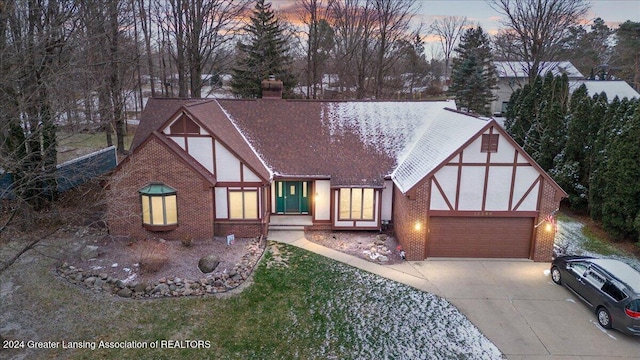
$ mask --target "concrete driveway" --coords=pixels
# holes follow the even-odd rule
[[[633,337],[611,330],[602,329],[590,309],[565,288],[554,284],[548,274],[549,264],[526,261],[477,260],[429,260],[403,264],[404,270],[409,270],[408,265],[416,272],[415,276],[423,278],[426,285],[432,287],[431,291],[447,299],[457,307],[510,359],[640,359],[640,338]]]
[[[550,264],[521,260],[476,260],[444,259],[420,261],[409,261],[394,265],[381,265],[310,242],[305,239],[302,232],[280,231],[275,234],[269,234],[269,238],[296,246],[387,278],[445,298],[453,304],[462,312],[511,360],[565,359],[569,360],[596,359],[640,359],[640,337],[632,337],[613,330],[602,329],[598,324],[593,312],[568,290],[553,283],[549,275]]]

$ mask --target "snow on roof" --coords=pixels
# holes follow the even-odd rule
[[[216,104],[222,111],[234,127],[250,148],[260,162],[269,173],[269,180],[273,179],[274,173],[273,169],[264,161],[264,157],[262,155],[255,147],[251,141],[250,142],[245,133],[241,130],[236,121],[230,113],[216,101]]]
[[[416,140],[423,131],[422,129],[446,106],[455,107],[455,103],[451,101],[439,101],[437,102],[340,102],[328,103],[321,115],[321,122],[329,129],[331,137],[349,131],[356,131],[363,143],[396,159],[400,153]]]
[[[398,165],[391,176],[399,189],[404,193],[410,189],[449,157],[473,136],[479,132],[487,123],[487,119],[462,114],[442,107],[421,117],[424,122],[413,142],[400,157]]]
[[[528,77],[528,70],[530,66],[527,62],[521,61],[496,61],[494,64],[498,73],[498,77],[502,78],[507,77],[524,78]],[[565,74],[570,78],[582,78],[584,77],[576,67],[569,61],[562,61],[558,62],[541,62],[539,66],[539,74],[544,76],[547,72],[551,71],[554,76]]]
[[[622,80],[609,81],[587,80],[577,80],[569,82],[570,91],[573,92],[583,84],[586,86],[589,97],[604,92],[607,96],[608,101],[610,102],[617,96],[621,99],[626,98],[630,99],[635,98],[640,98],[640,94],[633,89],[629,84]]]

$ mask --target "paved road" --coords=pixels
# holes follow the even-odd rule
[[[288,243],[385,277],[443,297],[452,303],[462,312],[511,360],[548,359],[640,359],[640,337],[633,337],[611,330],[602,329],[598,324],[594,314],[571,293],[563,287],[553,284],[548,273],[549,264],[526,261],[486,260],[465,260],[445,259],[410,262],[394,265],[378,265],[307,241],[301,232],[289,232],[279,231],[269,234],[269,239]]]

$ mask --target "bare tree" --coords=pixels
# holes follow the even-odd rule
[[[490,6],[505,18],[501,23],[506,27],[501,34],[505,39],[504,43],[511,43],[509,47],[505,48],[512,60],[524,61],[527,73],[530,81],[543,71],[540,67],[543,61],[557,61],[570,28],[579,24],[589,9],[589,3],[584,0],[487,0]]]
[[[126,152],[124,140],[126,133],[125,104],[125,80],[133,74],[137,64],[136,51],[125,50],[126,45],[132,43],[125,30],[131,26],[131,0],[84,0],[80,2],[81,23],[85,32],[85,46],[80,49],[86,54],[85,62],[80,64],[79,68],[85,70],[91,77],[88,91],[97,93],[98,103],[98,110],[101,126],[105,132],[108,146],[113,145],[112,133],[115,129],[117,150],[122,154]],[[87,103],[93,103],[93,99],[89,96]]]
[[[307,98],[318,98],[318,83],[322,84],[322,70],[329,57],[329,53],[333,45],[333,30],[329,24],[329,10],[332,6],[335,0],[296,0],[298,7],[298,15],[302,22],[307,28],[306,36],[307,40],[306,48],[304,52],[306,63],[304,72],[306,76]]]
[[[55,181],[54,174],[57,162],[57,152],[56,123],[61,117],[55,94],[55,84],[62,79],[70,70],[67,64],[69,52],[68,41],[77,28],[76,16],[77,6],[74,1],[5,1],[0,4],[0,57],[0,150],[3,171],[12,173],[14,178],[15,194],[18,203],[26,213],[32,210],[39,210],[47,207],[51,198],[55,196]]]
[[[184,97],[190,96],[197,97],[202,97],[203,75],[218,72],[228,66],[230,61],[226,50],[242,25],[240,20],[248,5],[248,0],[169,0],[165,2],[158,1],[158,20],[162,20],[158,25],[163,28],[163,32],[171,41],[169,48],[176,67],[178,78],[178,97]],[[163,13],[171,15],[166,20],[161,18]]]
[[[361,99],[365,97],[367,92],[367,82],[371,74],[370,62],[373,51],[374,12],[372,8],[372,0],[339,0],[334,3],[331,9],[331,15],[334,23],[335,39],[335,61],[341,88],[348,89],[355,87],[356,98]]]
[[[431,24],[431,32],[436,35],[439,39],[444,57],[445,67],[444,72],[445,82],[449,79],[451,56],[462,34],[464,29],[468,24],[467,18],[458,16],[449,16],[437,19]]]
[[[151,96],[156,96],[155,81],[155,67],[153,61],[151,41],[153,35],[152,30],[152,18],[151,11],[152,7],[150,3],[146,4],[145,0],[132,0],[134,11],[138,16],[133,17],[138,20],[143,34],[147,60],[147,72],[149,77]]]
[[[402,55],[400,45],[402,41],[411,41],[410,21],[416,15],[415,0],[374,0],[374,5],[377,31],[375,38],[377,39],[375,63],[376,73],[374,94],[376,98],[384,97],[383,92],[385,79],[391,67],[397,60]]]

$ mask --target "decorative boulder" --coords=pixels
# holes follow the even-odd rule
[[[87,245],[81,250],[80,257],[83,261],[88,261],[86,260],[97,258],[99,255],[99,250],[98,246],[91,245]]]
[[[124,289],[120,289],[117,293],[118,296],[126,298],[130,298],[132,295],[132,290],[128,288],[122,288]]]
[[[203,273],[209,273],[213,272],[220,262],[218,256],[214,254],[210,254],[203,257],[199,260],[198,267]]]

